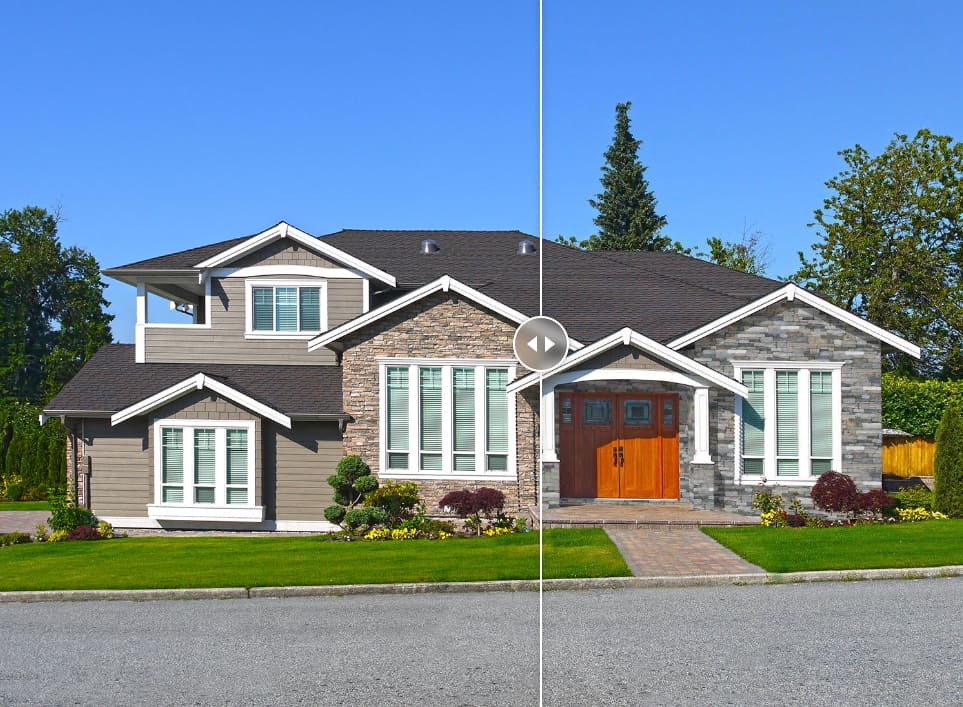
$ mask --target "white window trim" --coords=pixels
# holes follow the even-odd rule
[[[307,280],[303,279],[273,279],[256,278],[245,280],[245,339],[258,340],[308,340],[327,330],[327,281],[320,279]],[[299,330],[295,332],[276,332],[261,330],[255,330],[253,326],[254,310],[253,291],[255,287],[288,288],[319,288],[320,318],[320,330]],[[300,292],[298,298],[298,318],[300,324]]]
[[[513,480],[517,478],[516,398],[514,394],[508,393],[508,469],[503,472],[487,471],[487,421],[485,415],[485,399],[486,393],[485,368],[505,368],[508,372],[507,378],[510,382],[516,374],[515,360],[378,358],[379,374],[379,476],[388,479]],[[452,372],[453,368],[475,368],[475,445],[476,471],[468,473],[453,471],[453,435]],[[420,368],[442,368],[442,420],[444,432],[442,436],[442,470],[420,471]],[[388,367],[408,367],[409,441],[408,453],[409,470],[388,469],[387,428],[387,371]]]
[[[743,398],[737,397],[735,408],[735,442],[734,475],[736,483],[742,485],[757,485],[763,482],[784,486],[811,486],[818,477],[811,474],[810,375],[812,371],[829,371],[832,375],[832,405],[833,449],[831,469],[842,473],[842,390],[841,381],[844,362],[803,361],[732,361],[734,378],[741,381],[743,370],[762,370],[764,379],[764,404],[763,417],[765,421],[764,438],[765,455],[763,459],[763,476],[742,475],[742,418]],[[777,477],[776,410],[776,370],[798,371],[797,386],[799,398],[799,433],[798,438],[799,458],[799,477]]]
[[[154,464],[154,503],[147,506],[149,518],[157,520],[188,520],[205,521],[260,522],[264,520],[264,507],[255,505],[256,478],[255,453],[255,422],[250,420],[232,420],[164,419],[153,422]],[[226,433],[228,429],[243,429],[247,431],[248,449],[248,465],[247,504],[226,504]],[[215,504],[194,503],[193,463],[194,455],[193,431],[199,428],[215,429]],[[183,429],[184,480],[183,484],[185,501],[181,503],[164,503],[162,499],[163,477],[162,460],[163,440],[162,431],[166,428]]]

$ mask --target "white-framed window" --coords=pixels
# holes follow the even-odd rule
[[[154,422],[155,460],[155,505],[200,510],[255,508],[255,425],[254,421],[220,420],[187,420],[170,419]]]
[[[245,281],[246,291],[246,337],[251,338],[309,338],[327,329],[326,282],[319,280],[254,279]]]
[[[766,362],[743,361],[733,362],[735,375],[748,389],[748,399],[737,398],[736,407],[736,479],[743,483],[758,483],[764,478],[770,482],[790,485],[811,483],[827,470],[842,471],[841,466],[841,363],[816,361],[808,362]]]
[[[478,479],[493,478],[515,478],[515,398],[506,392],[507,383],[515,376],[514,362],[475,360],[383,359],[379,361],[381,392],[381,475],[386,477]]]

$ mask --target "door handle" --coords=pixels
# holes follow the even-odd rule
[[[619,466],[618,459],[618,447],[613,447],[613,466]]]
[[[624,466],[624,448],[623,446],[619,446],[618,450],[619,454],[619,467]]]

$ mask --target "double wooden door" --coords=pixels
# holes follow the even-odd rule
[[[678,418],[678,394],[598,393],[561,393],[559,397],[560,455],[560,492],[563,497],[574,497],[678,499],[679,495]]]

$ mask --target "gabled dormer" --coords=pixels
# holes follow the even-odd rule
[[[283,221],[260,233],[154,258],[107,270],[104,274],[137,287],[136,361],[140,363],[224,363],[333,364],[333,353],[309,353],[306,341],[371,309],[371,292],[396,286],[395,277]],[[184,323],[151,322],[148,304],[149,292],[167,300],[191,320]]]

